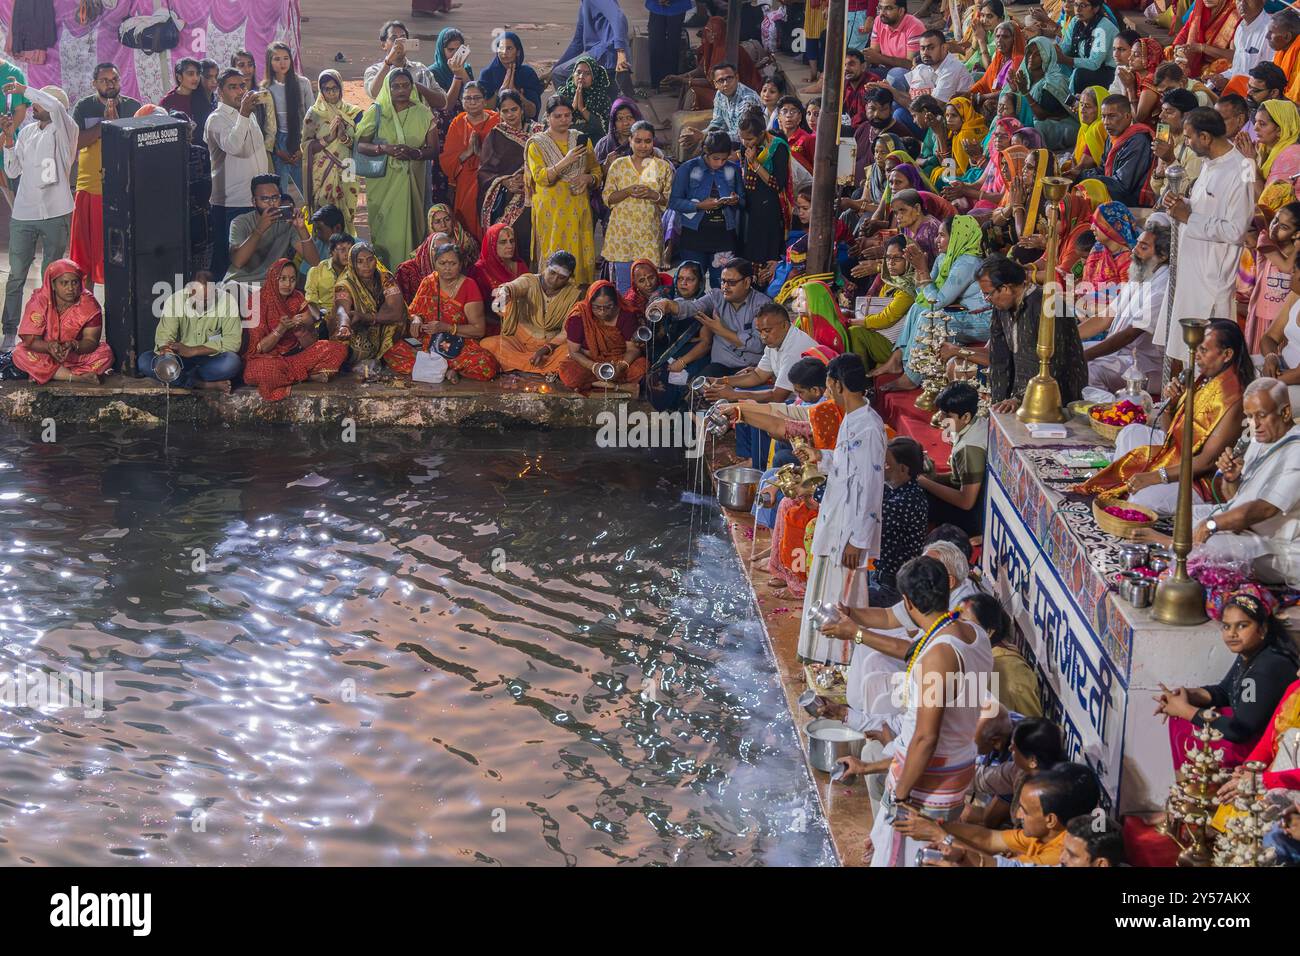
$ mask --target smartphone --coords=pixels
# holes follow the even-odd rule
[[[1157,124],[1156,133],[1156,137],[1157,141],[1168,144],[1172,142],[1172,132],[1169,124],[1161,122]]]
[[[578,147],[584,147],[588,145],[590,141],[588,134],[579,131],[576,142]]]
[[[403,49],[408,52],[418,51],[420,48],[420,38],[416,37],[408,37],[403,39]]]
[[[292,202],[282,202],[279,206],[279,218],[286,221],[292,220],[294,213],[294,206]]]

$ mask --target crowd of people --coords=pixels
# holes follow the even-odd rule
[[[1186,355],[1179,318],[1212,318],[1195,362],[1196,545],[1251,564],[1250,585],[1220,597],[1225,642],[1239,662],[1219,686],[1169,689],[1157,705],[1170,724],[1175,761],[1191,724],[1217,721],[1230,760],[1265,759],[1271,786],[1300,788],[1279,752],[1300,726],[1295,649],[1273,615],[1279,589],[1300,586],[1300,433],[1292,422],[1300,376],[1300,200],[1300,14],[1252,0],[1181,0],[1127,12],[1094,0],[1055,0],[1015,16],[997,0],[910,12],[907,0],[850,0],[843,76],[824,76],[825,4],[743,4],[740,55],[726,59],[726,24],[712,0],[648,0],[651,79],[701,119],[670,141],[632,95],[627,20],[615,0],[581,0],[573,42],[551,69],[537,69],[517,32],[501,32],[477,76],[462,32],[442,28],[424,64],[400,20],[377,29],[378,59],[363,72],[366,106],[349,103],[342,74],[327,68],[312,82],[287,43],[219,63],[178,60],[174,88],[156,105],[123,97],[113,64],[95,67],[94,93],[72,105],[58,88],[31,89],[11,64],[5,85],[4,172],[15,187],[3,325],[15,368],[35,381],[99,382],[124,359],[109,352],[93,284],[103,282],[101,124],[159,111],[187,124],[203,162],[187,287],[160,301],[154,346],[134,359],[140,374],[155,375],[167,353],[181,361],[176,386],[227,391],[242,382],[271,402],[334,376],[534,377],[580,393],[644,394],[658,409],[682,406],[698,390],[735,424],[736,456],[769,474],[796,461],[827,479],[790,498],[767,489],[755,511],[772,544],[761,559],[775,586],[805,600],[798,654],[809,665],[846,667],[847,703],[818,698],[817,709],[869,734],[869,748],[846,771],[865,775],[877,806],[871,846],[875,865],[1118,865],[1125,853],[1093,770],[1067,755],[1003,606],[983,591],[970,563],[982,533],[990,413],[1016,412],[1038,367],[1037,341],[1045,284],[1061,290],[1051,371],[1067,404],[1094,390],[1140,389],[1161,417],[1119,433],[1116,461],[1078,487],[1171,512],[1184,433],[1177,376]],[[934,421],[952,450],[939,462],[880,418],[882,399],[921,386],[938,316],[948,332],[935,357],[948,366]],[[825,123],[856,149],[856,166],[835,203],[831,263],[809,264],[815,142]],[[990,700],[937,701],[927,688],[963,674],[997,691]],[[798,36],[811,85],[797,90],[775,58]],[[1278,853],[1300,858],[1294,815],[1276,834]],[[45,254],[41,288],[22,302],[37,243]],[[701,28],[693,65],[680,56],[682,29]],[[1047,266],[1049,222],[1061,223],[1055,272]],[[1068,181],[1064,199],[1048,197],[1050,176]],[[809,612],[838,607],[829,624]]]

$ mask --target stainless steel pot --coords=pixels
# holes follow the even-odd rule
[[[1146,544],[1127,544],[1120,547],[1120,563],[1123,568],[1130,569],[1146,566],[1149,557],[1150,549]]]
[[[805,729],[808,740],[809,761],[815,769],[831,774],[836,768],[838,758],[844,756],[860,757],[865,741],[865,735],[848,727],[841,721],[823,718],[810,722]]]
[[[153,373],[158,380],[167,385],[174,384],[180,377],[182,373],[182,363],[176,355],[170,352],[164,352],[156,357],[153,367]]]
[[[1145,578],[1140,582],[1135,582],[1130,589],[1130,602],[1134,607],[1141,608],[1149,607],[1153,603],[1156,586],[1156,580],[1149,578]]]
[[[722,506],[728,510],[746,513],[752,509],[762,472],[751,467],[736,465],[718,470],[715,474],[718,497]]]
[[[1151,547],[1148,559],[1147,566],[1152,570],[1158,573],[1164,572],[1172,565],[1174,557],[1172,551],[1163,547]]]
[[[1132,603],[1133,586],[1144,580],[1144,576],[1140,572],[1129,570],[1120,573],[1118,577],[1118,590],[1121,598]]]

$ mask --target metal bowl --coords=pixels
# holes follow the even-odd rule
[[[1137,608],[1149,607],[1153,602],[1156,589],[1156,580],[1149,578],[1145,578],[1140,582],[1135,582],[1130,588],[1130,594],[1129,601],[1131,605]]]
[[[1172,551],[1166,548],[1157,546],[1150,549],[1147,565],[1150,569],[1158,573],[1162,573],[1168,569],[1173,563],[1174,557]]]
[[[739,512],[747,512],[751,510],[756,496],[762,472],[755,468],[739,465],[735,465],[718,470],[714,476],[717,483],[718,497],[723,507],[729,510]]]
[[[156,358],[153,367],[153,373],[158,380],[166,385],[170,385],[178,381],[182,373],[182,363],[176,355],[170,352],[164,352]]]
[[[1125,569],[1133,569],[1146,566],[1151,551],[1146,544],[1125,544],[1120,547],[1120,564]]]
[[[611,363],[606,362],[595,365],[593,369],[595,376],[602,381],[609,382],[614,379],[616,372],[615,366]]]
[[[866,739],[864,734],[848,727],[841,721],[825,718],[811,721],[805,729],[808,740],[808,752],[810,764],[816,769],[831,774],[836,768],[838,758],[844,756],[860,757]]]

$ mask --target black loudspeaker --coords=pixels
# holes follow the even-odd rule
[[[103,122],[102,144],[105,281],[105,319],[107,338],[119,372],[136,375],[136,356],[153,348],[160,305],[188,279],[190,248],[189,187],[189,125],[167,115],[156,115]]]

